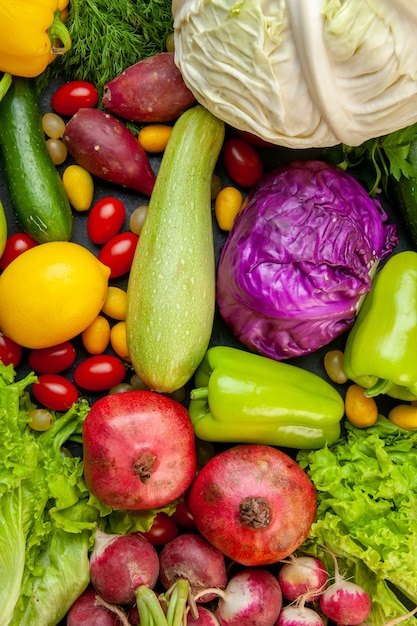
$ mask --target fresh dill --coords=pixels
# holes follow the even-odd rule
[[[173,31],[173,21],[171,9],[171,0],[70,0],[70,9],[66,24],[72,39],[72,47],[67,53],[56,58],[36,81],[38,91],[43,93],[51,79],[76,80],[84,80],[93,83],[97,89],[101,98],[104,85],[128,67],[148,56],[164,51],[167,37]]]

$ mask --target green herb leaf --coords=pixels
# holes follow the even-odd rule
[[[52,78],[68,80],[84,80],[93,83],[101,96],[105,84],[122,72],[123,70],[144,58],[165,50],[166,37],[173,31],[173,21],[170,0],[71,0],[66,25],[72,40],[72,45],[69,51],[55,60],[36,81],[37,92],[43,92]]]

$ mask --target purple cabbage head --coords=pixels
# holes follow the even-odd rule
[[[388,255],[398,242],[396,225],[391,224],[379,200],[371,198],[357,180],[339,168],[321,161],[293,162],[279,167],[262,179],[250,193],[247,204],[238,215],[221,252],[217,273],[217,302],[221,316],[237,338],[251,350],[277,360],[305,355],[327,344],[352,326],[360,299],[371,289],[370,271],[374,264]]]

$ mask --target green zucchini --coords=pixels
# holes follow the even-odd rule
[[[417,177],[409,177],[401,176],[398,182],[391,177],[388,190],[389,196],[393,203],[395,209],[402,221],[406,229],[407,234],[413,247],[417,249]],[[417,139],[410,144],[408,159],[417,171]]]
[[[52,241],[68,240],[72,237],[73,217],[71,207],[59,174],[48,152],[42,127],[42,116],[38,98],[30,79],[13,77],[12,83],[4,97],[0,102],[0,145],[6,182],[14,212],[23,229],[39,244]]]
[[[126,323],[129,354],[133,367],[140,378],[151,390],[170,393],[180,388],[189,381],[206,352],[212,332],[215,306],[215,266],[211,203],[211,183],[214,170],[224,139],[224,123],[215,117],[202,106],[198,105],[184,112],[177,120],[162,158],[155,185],[150,200],[144,226],[139,239],[130,273],[127,290],[127,310]]]

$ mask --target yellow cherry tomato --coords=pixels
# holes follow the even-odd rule
[[[43,348],[57,345],[73,338],[84,330],[98,315],[103,305],[107,292],[110,269],[98,260],[96,256],[79,244],[65,241],[40,244],[27,250],[14,259],[5,269],[0,276],[0,331],[21,346],[28,348]]]
[[[347,389],[345,397],[345,413],[348,420],[352,425],[358,428],[366,428],[371,426],[376,423],[378,416],[378,409],[375,399],[366,396],[366,390],[362,387],[356,384],[352,384]]]
[[[139,143],[144,150],[149,153],[159,153],[164,151],[172,132],[172,127],[164,124],[152,124],[145,126],[139,131],[138,138]]]
[[[125,320],[126,316],[127,302],[127,292],[122,288],[114,286],[109,286],[107,292],[105,300],[102,309],[102,313],[115,320]]]
[[[218,225],[223,230],[230,231],[232,227],[237,214],[238,214],[242,207],[243,199],[242,193],[236,188],[232,186],[227,186],[220,190],[215,199],[215,214]]]
[[[123,319],[112,326],[110,332],[110,343],[114,352],[120,357],[124,360],[130,361],[129,352],[127,344],[126,331],[126,323]]]
[[[412,403],[410,404],[400,404],[391,409],[388,415],[388,419],[393,423],[399,427],[403,429],[408,430],[417,429],[417,406]]]
[[[62,182],[70,203],[73,208],[79,212],[87,212],[91,207],[94,195],[94,182],[91,174],[86,169],[81,166],[76,164],[72,164],[65,169],[62,175]]]
[[[98,315],[82,333],[82,341],[85,348],[91,355],[98,355],[104,352],[109,344],[110,338],[110,323],[104,316]]]

